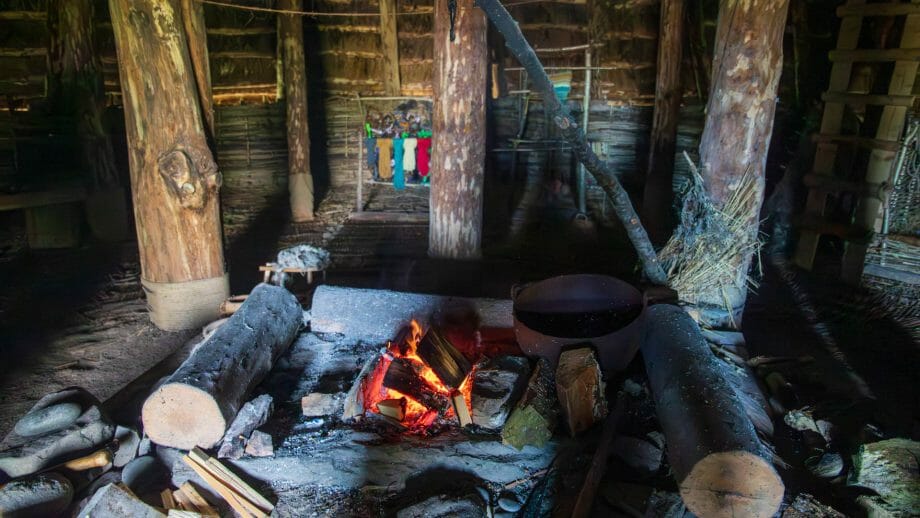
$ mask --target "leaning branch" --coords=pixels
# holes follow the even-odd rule
[[[654,249],[625,190],[613,174],[593,151],[588,144],[584,133],[556,96],[552,84],[536,54],[521,32],[518,25],[499,0],[477,0],[477,4],[484,12],[494,26],[504,37],[506,45],[526,71],[534,85],[534,89],[541,93],[545,108],[561,131],[562,135],[569,143],[578,159],[611,199],[617,216],[625,228],[642,264],[644,274],[652,282],[659,285],[667,285],[667,276],[659,263]]]

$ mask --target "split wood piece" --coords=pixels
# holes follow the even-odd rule
[[[205,465],[207,469],[211,470],[221,478],[229,483],[236,491],[267,512],[269,512],[274,509],[274,505],[257,492],[219,461],[206,455],[201,449],[195,448],[189,452],[189,457],[201,464]]]
[[[208,457],[201,450],[196,448],[187,455],[182,457],[183,461],[188,465],[239,514],[245,518],[251,517],[266,518],[274,507],[236,476],[231,474],[224,466],[214,459]]]
[[[353,383],[347,394],[343,405],[342,420],[347,421],[352,420],[365,415],[366,407],[365,395],[366,389],[374,380],[368,379],[382,369],[377,368],[382,359],[381,355],[375,354],[366,361],[359,373],[355,383]]]
[[[197,509],[188,496],[180,490],[175,490],[177,491],[173,491],[171,496],[175,503],[175,507],[179,510],[193,512],[197,513]],[[162,493],[161,496],[162,499]]]
[[[267,421],[273,410],[273,398],[267,394],[263,394],[243,405],[224,435],[217,456],[219,458],[225,458],[238,459],[242,457],[247,439],[255,430]]]
[[[561,354],[556,372],[556,390],[561,409],[569,432],[572,437],[589,428],[608,415],[608,410],[605,394],[605,385],[602,378],[602,374],[593,349],[585,347],[566,351]]]
[[[502,442],[520,450],[527,444],[541,447],[551,438],[556,426],[558,418],[558,408],[552,367],[547,360],[540,358],[531,376],[526,391],[506,422],[502,430]]]
[[[657,254],[625,190],[613,173],[595,153],[587,141],[583,130],[555,95],[553,85],[535,52],[522,33],[520,27],[499,0],[478,0],[477,4],[504,38],[507,47],[526,71],[536,91],[540,93],[545,111],[560,129],[562,135],[570,144],[577,158],[610,198],[617,216],[626,231],[637,253],[645,275],[653,284],[667,285],[667,276],[658,260]]]
[[[458,391],[455,391],[451,396],[451,402],[455,413],[458,419],[460,426],[464,427],[472,424],[472,420],[469,408],[467,405],[466,399],[462,393]]]
[[[430,328],[424,336],[417,347],[417,354],[435,373],[442,382],[451,389],[458,389],[470,372],[472,367],[470,363],[437,328]]]
[[[772,456],[760,441],[752,424],[730,383],[725,378],[723,369],[730,368],[712,354],[696,322],[681,308],[673,305],[655,305],[648,308],[648,326],[642,350],[659,421],[666,438],[669,461],[683,499],[689,510],[700,517],[728,517],[732,516],[769,517],[775,514],[782,500],[784,486],[769,460]]]
[[[194,510],[204,516],[219,516],[219,513],[207,501],[190,482],[185,481],[176,492],[181,494],[191,502],[195,509]]]
[[[183,510],[175,509],[168,510],[167,518],[201,518],[202,515],[196,512],[192,511]]]
[[[146,433],[157,444],[182,449],[190,449],[196,446],[211,448],[222,438],[228,426],[253,388],[260,382],[297,335],[303,320],[302,309],[294,296],[283,288],[260,283],[253,291],[241,308],[209,338],[200,344],[191,355],[167,381],[149,396],[142,407],[142,419]]]
[[[220,304],[219,311],[221,316],[231,316],[240,308],[245,301],[248,295],[236,295],[230,297]]]
[[[177,504],[171,490],[167,488],[160,493],[161,499],[162,504],[164,509],[169,510],[177,509]]]
[[[406,403],[406,398],[401,398],[397,399],[387,399],[377,403],[377,409],[380,414],[398,421],[402,421],[405,417]]]
[[[397,358],[390,363],[383,381],[383,386],[402,393],[414,399],[426,407],[441,414],[445,413],[450,406],[447,397],[433,390],[419,374],[420,367],[409,360],[404,358]]]
[[[112,462],[112,452],[108,449],[103,449],[86,456],[72,460],[64,464],[64,467],[73,471],[85,471],[90,469],[104,467]]]

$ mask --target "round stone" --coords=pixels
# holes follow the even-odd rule
[[[509,512],[517,512],[523,507],[523,503],[519,500],[515,494],[511,492],[503,492],[498,501],[498,506],[502,509]]]
[[[27,478],[12,481],[0,488],[0,516],[33,517],[56,516],[63,512],[71,502],[73,497],[73,487],[69,480],[59,474],[50,472],[31,476]]]
[[[70,402],[64,402],[29,412],[16,423],[13,430],[17,434],[24,437],[30,437],[60,430],[74,423],[82,412],[80,405]]]
[[[833,478],[839,475],[844,470],[844,462],[842,456],[837,453],[825,453],[819,456],[812,457],[806,460],[805,464],[809,471],[814,475],[821,478]]]
[[[169,475],[162,463],[157,458],[150,456],[136,458],[126,464],[122,471],[121,477],[124,484],[136,494],[140,496],[144,495],[152,491],[158,492],[168,481]]]

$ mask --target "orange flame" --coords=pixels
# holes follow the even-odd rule
[[[406,402],[405,415],[402,423],[411,430],[423,430],[430,426],[438,417],[438,411],[430,409],[413,398],[399,391],[382,386],[384,376],[392,360],[385,357],[369,377],[370,390],[365,393],[366,409],[379,414],[377,403],[383,400],[404,398]],[[421,325],[413,319],[410,323],[410,329],[404,343],[388,342],[387,351],[390,357],[407,359],[414,364],[421,379],[427,384],[429,389],[445,397],[451,397],[452,390],[441,381],[436,374],[417,353],[418,346],[424,335]],[[459,388],[467,406],[471,410],[472,375],[468,375]],[[455,412],[450,408],[444,417],[453,416]]]

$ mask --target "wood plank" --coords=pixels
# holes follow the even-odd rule
[[[47,53],[47,48],[43,47],[26,48],[10,47],[0,47],[0,57],[30,57],[45,56]]]
[[[899,48],[897,49],[866,49],[844,50],[834,50],[829,53],[829,60],[833,62],[841,61],[860,62],[880,62],[903,61],[920,61],[920,48]]]
[[[399,95],[401,90],[399,70],[399,58],[397,34],[397,20],[396,13],[397,9],[396,0],[379,0],[381,49],[383,56],[383,76],[384,90],[387,95]]]
[[[834,192],[852,192],[867,196],[883,199],[885,195],[890,189],[889,184],[882,184],[868,183],[857,181],[847,180],[825,175],[807,174],[803,179],[803,183],[811,189],[822,190],[827,193]]]
[[[269,34],[276,34],[276,28],[273,24],[272,26],[236,27],[208,28],[205,32],[209,35],[222,36],[243,36]]]
[[[887,140],[882,140],[874,138],[855,135],[833,135],[813,134],[811,137],[812,142],[819,143],[842,143],[849,144],[868,149],[881,149],[893,151],[897,151],[901,147],[901,143],[897,141]]]
[[[841,103],[851,105],[872,105],[907,108],[912,107],[916,97],[905,94],[898,95],[886,94],[870,94],[852,93],[836,91],[829,91],[822,94],[822,100],[832,103]]]
[[[15,210],[36,207],[69,203],[81,201],[87,199],[87,190],[83,187],[70,187],[52,190],[0,195],[0,211]]]
[[[47,11],[0,11],[0,21],[12,21],[16,20],[29,21],[45,21],[47,18]]]
[[[837,8],[836,13],[838,17],[891,16],[896,16],[916,14],[920,14],[920,4],[914,3],[878,3],[868,4],[860,3],[856,4],[852,3],[844,5]]]
[[[271,51],[255,50],[225,50],[223,51],[217,51],[209,53],[211,58],[249,59],[269,59],[274,60],[276,56],[275,52]]]

